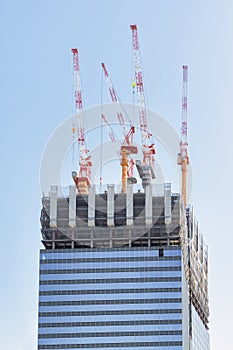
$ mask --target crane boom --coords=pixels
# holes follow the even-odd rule
[[[111,79],[106,68],[105,64],[103,63],[102,62],[102,66],[105,76],[109,91],[112,101],[115,105],[119,104],[119,102],[116,91],[113,84]],[[125,120],[123,114],[119,111],[117,111],[117,115],[120,125],[123,126],[123,130],[124,136],[126,133],[125,124]]]
[[[187,94],[188,72],[188,66],[184,65],[183,66],[183,74],[182,95],[182,123],[181,132],[180,151],[178,154],[178,159],[177,164],[181,165],[182,177],[182,196],[184,204],[185,209],[187,205],[187,167],[189,163],[188,151],[187,132]]]
[[[110,138],[112,142],[116,141],[117,139],[116,135],[113,129],[108,122],[108,121],[105,115],[103,113],[101,116],[103,121],[104,121],[105,124]]]
[[[135,183],[136,179],[133,176],[134,161],[131,157],[130,162],[127,157],[132,154],[138,154],[138,148],[133,145],[133,136],[135,132],[135,128],[131,125],[128,133],[125,126],[125,119],[123,114],[118,108],[119,102],[116,91],[113,84],[106,67],[104,63],[102,63],[102,66],[105,76],[108,87],[113,104],[117,107],[117,115],[119,123],[122,127],[124,138],[124,140],[121,145],[121,155],[122,177],[122,191],[126,193],[127,187],[127,183]],[[104,120],[106,125],[107,125],[106,121],[102,114],[102,119]],[[112,132],[109,133],[110,138],[112,138]]]
[[[143,156],[143,165],[148,165],[154,168],[154,160],[155,148],[153,144],[150,139],[151,135],[148,131],[147,119],[145,101],[144,92],[143,79],[141,63],[140,57],[139,44],[137,29],[137,25],[131,25],[130,27],[132,31],[132,41],[134,56],[135,78],[136,88],[137,92],[137,96],[139,108],[139,112],[140,128],[142,144],[143,150],[142,148]]]
[[[78,55],[78,51],[77,47],[72,49],[73,57],[73,66],[74,82],[75,104],[75,113],[76,121],[72,128],[74,134],[76,130],[75,124],[77,123],[77,133],[79,149],[79,173],[73,171],[72,176],[74,180],[79,193],[84,194],[88,193],[88,186],[90,186],[90,180],[91,170],[92,164],[90,155],[88,156],[89,151],[86,146],[85,138],[84,121],[83,112],[81,83],[79,62]]]

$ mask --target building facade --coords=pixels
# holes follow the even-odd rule
[[[191,207],[184,212],[179,194],[171,194],[170,185],[166,184],[161,195],[153,195],[153,190],[150,186],[143,192],[133,193],[133,186],[128,186],[127,193],[114,193],[114,186],[108,186],[108,190],[102,194],[96,194],[93,187],[86,196],[76,195],[74,187],[70,187],[69,197],[59,197],[56,187],[52,188],[49,196],[42,199],[41,227],[44,247],[40,252],[39,316],[38,331],[38,349],[104,349],[123,348],[135,350],[145,348],[146,350],[159,349],[167,350],[176,349],[209,350],[208,319],[207,261],[208,255]]]

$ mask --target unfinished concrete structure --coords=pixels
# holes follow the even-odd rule
[[[192,208],[184,209],[180,195],[171,193],[171,184],[165,184],[163,194],[154,196],[152,185],[145,186],[144,191],[133,192],[133,185],[128,185],[126,193],[115,193],[113,185],[108,185],[105,193],[95,193],[95,187],[90,187],[87,195],[77,195],[75,187],[69,186],[69,196],[58,196],[58,186],[52,186],[48,197],[42,197],[41,225],[42,241],[45,247],[41,253],[39,316],[39,332],[38,349],[113,348],[117,347],[175,349],[209,349],[208,323],[209,310],[208,305],[208,256],[198,224],[195,219]],[[109,320],[104,320],[108,314]]]
[[[57,187],[51,187],[50,195],[42,199],[43,207],[41,215],[41,219],[43,242],[47,249],[66,248],[78,248],[82,247],[99,248],[107,247],[111,248],[121,246],[150,246],[169,245],[179,244],[180,238],[180,216],[179,195],[171,195],[171,190],[168,184],[165,188],[165,197],[152,197],[152,186],[147,186],[145,192],[141,192],[133,193],[133,185],[128,186],[127,193],[114,193],[114,185],[108,185],[106,193],[96,194],[94,187],[90,188],[88,195],[76,195],[75,187],[70,186],[69,191],[69,197],[57,197]]]

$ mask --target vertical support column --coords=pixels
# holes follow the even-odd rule
[[[88,194],[88,226],[90,227],[94,227],[95,225],[95,186],[91,186],[93,187],[89,187]]]
[[[94,233],[92,228],[91,230],[91,249],[93,249],[94,245]]]
[[[58,186],[54,185],[53,184],[50,188],[49,196],[50,198],[50,227],[57,227],[57,202]]]
[[[127,186],[126,203],[126,225],[131,226],[133,225],[133,185],[129,185]]]
[[[55,240],[56,242],[56,233],[54,230],[52,233],[52,249],[55,249],[56,247]]]
[[[165,221],[165,225],[167,225],[171,224],[171,191],[171,184],[169,183],[165,183],[164,186],[164,203]]]
[[[107,188],[107,226],[114,226],[114,185],[108,185]]]
[[[131,249],[132,245],[132,230],[130,227],[129,232],[129,246]]]
[[[69,186],[69,227],[74,228],[76,225],[76,187],[74,186]]]
[[[112,248],[113,248],[113,244],[112,233],[113,233],[111,228],[109,231],[109,247]]]
[[[145,225],[152,225],[152,188],[151,184],[147,184],[149,185],[145,186]]]

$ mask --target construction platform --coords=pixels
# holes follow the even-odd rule
[[[127,193],[114,193],[114,185],[108,185],[107,190],[103,193],[97,194],[94,187],[90,187],[88,195],[77,195],[75,186],[69,186],[69,195],[58,197],[58,187],[52,186],[48,197],[42,197],[41,223],[42,241],[46,249],[62,249],[87,247],[94,248],[100,248],[126,246],[147,246],[178,245],[180,241],[180,227],[181,223],[180,204],[180,198],[179,194],[172,194],[170,184],[165,184],[163,195],[157,196],[152,196],[152,187],[148,186],[144,192],[139,192],[133,193],[133,186],[129,185],[127,189]]]

